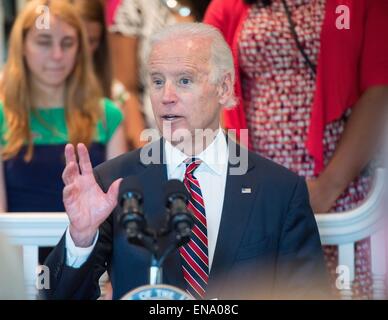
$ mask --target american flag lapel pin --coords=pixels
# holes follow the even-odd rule
[[[250,189],[252,188],[244,187],[241,189],[241,193],[244,194],[250,194],[252,190]]]

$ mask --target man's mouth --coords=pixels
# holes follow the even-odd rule
[[[162,119],[166,121],[172,121],[182,118],[181,116],[175,115],[164,115],[166,116],[162,116]]]

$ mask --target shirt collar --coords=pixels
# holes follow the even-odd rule
[[[225,167],[228,163],[228,150],[225,135],[220,127],[215,138],[209,146],[198,155],[194,157],[201,160],[204,165],[218,175],[221,175]],[[185,154],[178,149],[173,146],[169,141],[165,140],[165,152],[167,164],[172,173],[173,172],[178,169],[181,165],[185,165],[184,162],[186,159],[192,157]]]

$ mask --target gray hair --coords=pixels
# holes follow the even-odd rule
[[[150,40],[151,44],[151,51],[154,46],[161,42],[168,40],[185,37],[186,38],[209,38],[212,40],[210,49],[211,81],[214,83],[219,83],[226,74],[230,74],[233,86],[235,81],[235,71],[232,53],[228,45],[219,30],[209,25],[202,23],[178,23],[164,28],[158,32],[152,35]],[[234,93],[224,107],[233,107],[236,103],[236,99]]]

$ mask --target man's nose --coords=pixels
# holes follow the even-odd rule
[[[163,98],[163,104],[173,104],[177,102],[177,98],[175,85],[169,81],[167,81],[164,87]]]

